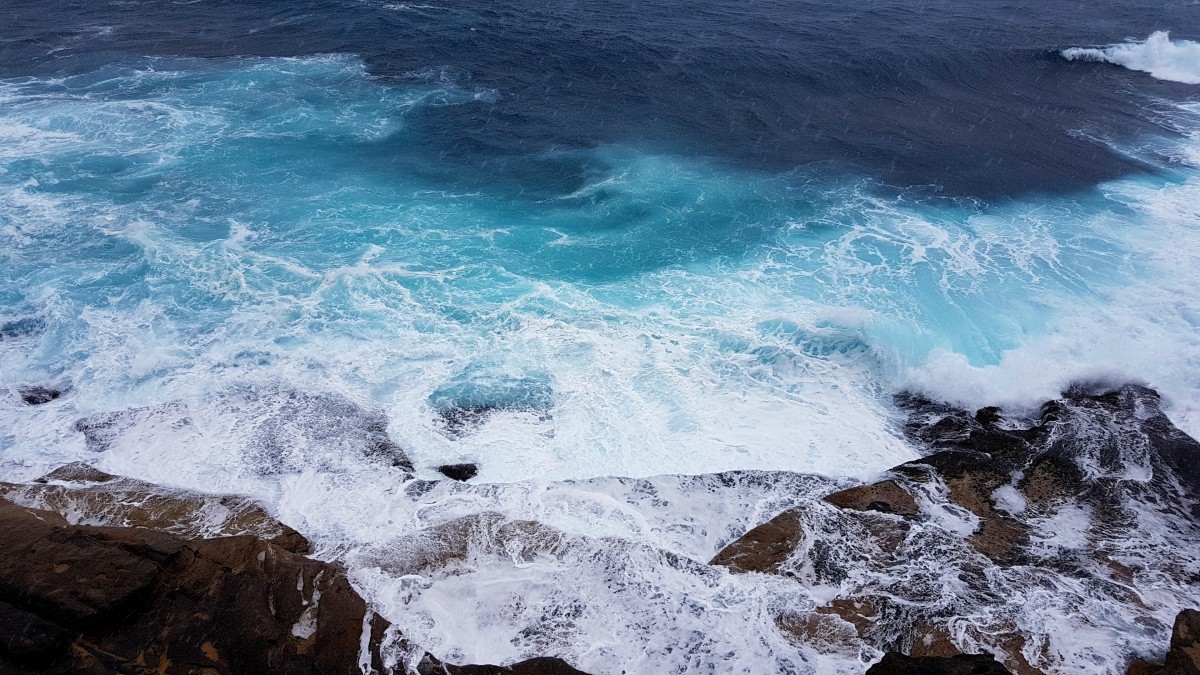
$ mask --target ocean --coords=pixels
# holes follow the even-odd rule
[[[834,671],[858,660],[806,662],[785,641],[756,634],[771,602],[799,592],[636,563],[649,545],[709,557],[722,536],[773,515],[771,508],[918,457],[893,397],[907,391],[961,406],[1030,410],[1076,381],[1137,382],[1159,390],[1176,426],[1200,434],[1200,7],[1194,1],[870,0],[719,3],[609,0],[409,4],[378,0],[128,0],[7,2],[0,25],[0,389],[0,478],[24,481],[71,460],[167,485],[254,495],[317,544],[319,555],[348,558],[369,598],[420,642],[465,659],[497,662],[546,652],[570,655],[589,672],[704,672]],[[621,538],[637,571],[596,570],[610,585],[564,590],[575,573],[508,565],[439,580],[394,574],[354,552],[442,519],[486,511],[539,520],[592,539]],[[425,493],[415,495],[406,471],[368,452],[380,430],[410,459]],[[440,464],[478,463],[477,488],[429,487]],[[18,387],[50,386],[66,393],[46,406],[24,406]],[[786,472],[778,481],[719,482],[711,473]],[[90,434],[75,422],[122,409],[130,413]],[[568,630],[521,632],[545,616],[570,617]],[[606,622],[613,612],[637,618],[621,628]],[[1118,658],[1089,643],[1095,664]]]

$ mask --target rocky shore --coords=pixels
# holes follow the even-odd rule
[[[1086,615],[1097,602],[1127,609],[1130,627],[1162,644],[1157,653],[1127,653],[1129,675],[1200,674],[1200,613],[1171,603],[1200,589],[1195,541],[1200,510],[1200,444],[1170,424],[1154,391],[1129,385],[1118,389],[1076,387],[1030,416],[1009,416],[995,407],[969,412],[915,396],[897,399],[909,415],[905,433],[927,455],[894,468],[875,483],[845,487],[795,502],[723,543],[707,564],[666,551],[649,553],[696,574],[762,575],[781,583],[837,590],[816,606],[780,604],[773,610],[775,627],[791,642],[813,652],[860,658],[869,674],[1084,672],[1046,627],[1030,626],[1027,616],[1008,611],[1010,597],[1050,598],[1058,610],[1075,608],[1098,635],[1122,639],[1111,617]],[[427,652],[370,607],[339,562],[314,559],[307,540],[248,497],[183,491],[105,473],[85,464],[69,464],[29,483],[0,483],[0,673],[411,673],[551,675],[582,673],[553,654],[505,665],[452,665]],[[483,513],[444,522],[348,557],[396,575],[441,573],[480,551],[564,558],[587,541],[542,523]],[[411,467],[373,419],[365,433],[394,465]],[[93,419],[79,427],[101,441],[119,415],[105,425]],[[460,482],[475,475],[463,467],[441,468]],[[1070,579],[1073,588],[1055,587],[1053,579]],[[637,555],[627,544],[613,555]]]

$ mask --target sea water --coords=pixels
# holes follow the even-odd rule
[[[997,4],[1002,39],[986,42],[981,16],[945,8],[750,5],[743,10],[704,5],[683,17],[658,6],[623,3],[494,8],[331,2],[309,8],[122,3],[76,9],[43,21],[33,2],[18,9],[0,50],[0,380],[0,469],[5,479],[28,479],[69,460],[171,485],[255,494],[332,557],[453,516],[495,510],[592,538],[621,537],[639,552],[661,547],[699,558],[796,499],[920,456],[902,436],[893,395],[909,390],[960,405],[1029,408],[1077,380],[1138,381],[1160,390],[1176,425],[1200,433],[1200,99],[1200,26],[1183,2],[1155,16],[1114,4],[1101,20],[1057,9],[1038,25]],[[629,609],[600,591],[552,642],[520,642],[513,620],[485,611],[512,590],[551,614],[571,604],[549,580],[577,574],[581,560],[554,569],[494,568],[412,597],[361,553],[358,581],[423,643],[462,659],[499,661],[537,653],[563,653],[594,669],[616,658],[637,673],[657,662],[722,671],[720,653],[809,667],[778,638],[759,643],[739,632],[747,611],[768,623],[766,591],[638,565],[640,583],[665,593],[660,608],[606,638],[614,646],[648,639],[643,656],[598,648],[605,604]],[[404,472],[363,454],[353,433],[327,434],[331,418],[378,418],[424,479],[441,463],[478,462],[483,489],[416,504],[403,494]],[[656,490],[680,490],[673,503],[631,507],[628,478],[730,471],[782,471],[778,486],[717,487],[719,509],[678,486],[684,478],[654,478]],[[100,441],[81,433],[76,420],[132,408]],[[19,401],[20,386],[60,388],[62,398],[34,408]],[[463,613],[475,616],[469,644],[447,624]],[[707,609],[684,621],[672,613],[699,596]],[[679,535],[695,510],[712,515]],[[698,651],[679,662],[673,654],[685,642]]]

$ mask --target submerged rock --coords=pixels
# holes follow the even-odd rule
[[[210,399],[193,404],[208,428],[230,436],[226,441],[240,448],[249,469],[264,476],[313,470],[339,472],[368,461],[412,472],[413,466],[403,449],[387,433],[388,418],[384,411],[333,393],[309,393],[281,387],[240,385],[228,388]],[[188,405],[177,401],[158,405],[138,407],[89,415],[75,422],[75,429],[83,434],[89,451],[105,452],[120,448],[139,450],[164,444],[180,446],[204,442]]]
[[[476,476],[478,472],[478,468],[476,464],[470,463],[464,463],[460,464],[440,465],[437,470],[448,478],[459,481],[468,481]]]
[[[248,459],[265,475],[323,467],[334,471],[340,456],[365,458],[409,472],[413,471],[413,465],[405,452],[387,433],[388,417],[382,409],[362,404],[335,393],[312,393],[285,388],[238,386],[225,391],[218,399],[218,406],[238,420]]]
[[[101,413],[82,418],[75,422],[74,429],[84,435],[87,449],[96,452],[104,452],[109,450],[126,434],[136,429],[161,429],[176,432],[193,427],[187,406],[177,401],[159,405],[130,408],[123,410]]]
[[[22,401],[28,405],[41,405],[57,399],[62,395],[62,391],[56,389],[38,386],[32,386],[30,387],[20,387],[17,391]]]
[[[882,660],[867,670],[867,675],[1013,675],[989,654],[963,654],[947,657],[911,657],[889,651]]]
[[[40,334],[46,329],[45,321],[41,319],[28,317],[24,318],[0,323],[0,341],[5,340],[22,338]]]
[[[483,404],[479,405],[451,406],[438,409],[437,414],[446,433],[453,438],[460,438],[485,423],[492,414],[499,411],[509,409],[496,405]]]

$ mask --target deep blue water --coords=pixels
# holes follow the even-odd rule
[[[1131,97],[1187,95],[1179,84],[1132,81],[1121,72],[1063,60],[1057,51],[1069,46],[1106,44],[1164,29],[1195,39],[1200,24],[1195,5],[1182,0],[1161,2],[908,1],[719,3],[573,2],[405,3],[345,0],[321,2],[23,2],[9,3],[0,49],[0,73],[11,75],[78,73],[143,55],[211,57],[352,54],[362,58],[372,75],[397,84],[444,83],[494,90],[498,95],[477,105],[417,112],[406,120],[418,138],[401,153],[382,151],[397,164],[391,170],[418,174],[435,186],[497,190],[509,198],[568,194],[588,183],[603,167],[562,153],[611,144],[648,146],[683,155],[704,157],[748,169],[779,171],[805,167],[858,174],[900,186],[927,185],[956,196],[997,197],[1076,189],[1149,167],[1071,133],[1084,128],[1094,135],[1128,137],[1148,129]]]

